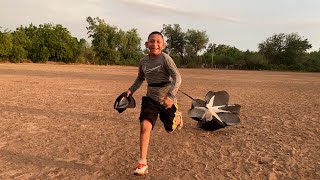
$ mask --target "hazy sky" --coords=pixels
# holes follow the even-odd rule
[[[224,44],[234,46],[242,50],[256,50],[259,43],[276,33],[289,33],[296,32],[301,36],[308,39],[313,46],[312,50],[318,50],[320,47],[320,0],[213,0],[177,0],[173,1],[167,0],[0,0],[0,24],[2,32],[6,28],[13,30],[21,25],[26,26],[32,23],[36,25],[47,23],[61,24],[69,30],[73,36],[80,38],[87,38],[86,21],[86,16],[99,17],[105,20],[108,24],[116,26],[126,31],[132,28],[136,28],[144,42],[151,31],[162,29],[163,24],[180,24],[183,30],[192,29],[206,31],[211,42],[218,44]]]

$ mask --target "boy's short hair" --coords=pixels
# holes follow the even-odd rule
[[[149,39],[151,36],[151,35],[156,34],[161,36],[162,38],[163,39],[164,39],[162,33],[158,31],[154,31],[150,33],[148,37],[148,41]]]

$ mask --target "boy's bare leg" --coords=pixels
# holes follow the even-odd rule
[[[152,129],[152,123],[148,120],[144,120],[141,122],[140,131],[140,160],[145,161],[146,164],[147,162],[146,163],[148,147],[149,144],[150,136]]]

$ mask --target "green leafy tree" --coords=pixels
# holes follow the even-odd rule
[[[90,64],[95,64],[95,52],[91,49],[93,48],[90,47],[86,48],[83,52],[83,56],[86,60],[85,63]]]
[[[70,32],[65,28],[61,25],[59,24],[51,27],[53,28],[49,30],[49,39],[47,43],[50,48],[50,59],[54,61],[61,61],[67,63],[71,63],[75,62],[76,56],[79,52],[78,42],[77,38],[71,36]]]
[[[89,43],[85,40],[87,39],[81,38],[78,43],[79,50],[80,52],[86,48],[90,47]]]
[[[214,53],[217,55],[223,55],[228,56],[234,58],[240,58],[242,55],[242,51],[241,51],[235,47],[232,47],[228,45],[220,44],[215,48],[214,52],[215,51]]]
[[[118,45],[118,50],[120,51],[121,55],[121,64],[129,64],[133,65],[138,63],[138,61],[142,56],[141,45],[141,39],[138,34],[137,31],[137,29],[132,29],[126,32],[125,32],[121,30],[118,33],[119,39],[120,41]]]
[[[136,29],[132,29],[126,32],[114,26],[108,25],[104,20],[99,18],[100,17],[94,18],[88,17],[86,21],[90,24],[87,28],[89,36],[92,40],[92,47],[96,54],[96,59],[98,64],[137,64],[138,60],[140,59],[142,54],[140,45],[141,43],[141,39],[138,34]]]
[[[232,65],[233,64],[238,64],[236,65],[242,64],[241,61],[243,58],[243,52],[236,48],[237,47],[232,47],[228,45],[220,44],[215,48],[214,52],[217,60],[217,62],[216,63],[221,65],[228,66]]]
[[[164,24],[163,27],[162,31],[167,40],[166,39],[167,45],[165,51],[169,53],[171,56],[176,57],[178,56],[180,58],[173,58],[178,60],[177,64],[188,65],[188,67],[192,67],[197,66],[200,62],[201,64],[201,58],[199,57],[199,53],[206,48],[207,42],[208,44],[209,39],[205,31],[201,31],[190,29],[187,30],[187,32],[183,32],[179,24],[168,25]]]
[[[272,64],[280,64],[284,61],[280,59],[284,58],[283,57],[283,54],[285,50],[285,41],[286,35],[283,33],[279,34],[276,34],[271,37],[268,38],[264,41],[258,45],[259,52],[263,54],[270,62]]]
[[[119,41],[117,38],[118,38],[117,32],[118,28],[117,27],[108,25],[104,20],[97,17],[95,18],[87,17],[87,23],[88,21],[89,25],[87,28],[89,36],[89,38],[92,38],[92,47],[93,49],[96,53],[97,58],[96,59],[98,64],[115,64],[115,62],[119,62],[121,54],[120,53],[116,48]]]
[[[11,54],[13,46],[13,37],[11,33],[11,32],[6,29],[6,30],[3,31],[5,32],[0,31],[0,58],[3,59],[8,59]]]
[[[10,57],[14,62],[20,62],[20,60],[25,59],[26,59],[28,54],[27,49],[30,48],[31,44],[31,42],[30,40],[23,30],[19,29],[18,29],[12,33],[13,37],[13,46],[12,51]]]
[[[36,48],[40,45],[36,46],[39,42],[38,43],[39,37],[38,39],[37,33],[38,27],[34,26],[31,22],[28,27],[26,27],[21,26],[15,30],[18,31],[23,31],[26,35],[30,41],[30,46],[29,46],[24,49],[28,52],[27,57],[27,58],[32,60],[33,62],[37,62],[41,61],[39,57],[39,48]],[[38,59],[40,60],[35,60]]]
[[[199,52],[205,49],[209,41],[209,39],[205,31],[201,31],[190,29],[188,29],[186,33],[186,43],[187,41],[186,50],[187,54],[189,57],[193,57],[198,56]]]
[[[216,60],[214,55],[215,55],[214,51],[216,47],[216,44],[212,43],[209,43],[209,44],[206,49],[202,55],[202,61],[204,66],[207,67],[216,67]]]
[[[244,54],[245,65],[247,69],[251,69],[256,70],[261,69],[265,69],[268,63],[267,59],[261,53],[257,52],[246,51]]]
[[[299,68],[300,66],[300,69],[294,69],[297,70],[303,71],[316,72],[320,72],[320,50],[316,51],[314,51],[307,54],[306,55],[304,58],[299,61],[296,68]]]
[[[288,34],[286,38],[285,52],[284,55],[285,56],[284,61],[285,59],[284,64],[289,65],[295,64],[299,63],[299,62],[306,53],[308,49],[312,48],[312,46],[313,45],[309,44],[308,39],[305,39],[301,37],[297,34],[295,33],[291,33],[293,34]]]
[[[79,51],[77,58],[77,63],[86,64],[95,64],[94,60],[95,56],[95,52],[92,49],[89,44],[85,39],[81,38],[78,43]]]
[[[186,33],[186,43],[187,41],[185,48],[186,55],[187,57],[185,63],[190,64],[189,67],[193,67],[198,65],[202,63],[201,60],[201,58],[199,56],[200,51],[204,50],[206,48],[207,44],[209,41],[209,39],[205,31],[200,31],[196,30],[188,29]]]
[[[304,39],[297,34],[298,33],[293,33],[289,34],[279,33],[281,34],[276,34],[271,37],[268,38],[264,41],[258,45],[259,52],[263,54],[270,62],[272,64],[279,65],[283,65],[287,66],[295,64],[306,52],[306,51],[312,47],[309,43],[307,39]]]
[[[58,61],[68,63],[75,62],[79,50],[77,38],[71,36],[70,32],[60,24],[55,25],[51,24],[41,24],[37,27],[31,24],[27,27],[21,27],[16,30],[19,31],[23,31],[31,41],[31,45],[25,48],[28,52],[28,58],[35,62],[45,62],[49,60],[54,61]]]
[[[167,51],[171,54],[172,53],[177,54],[180,58],[183,64],[184,63],[185,65],[184,58],[185,54],[186,38],[185,40],[186,33],[182,31],[182,30],[179,24],[167,25],[164,24],[163,27],[162,31],[165,37],[167,38],[166,43],[167,43],[166,50]]]

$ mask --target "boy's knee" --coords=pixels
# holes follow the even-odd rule
[[[141,127],[140,130],[141,128],[141,133],[143,133],[148,132],[152,130],[152,125],[151,121],[146,119],[145,121],[144,119],[141,123]]]

